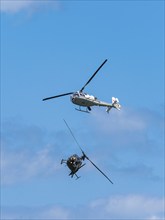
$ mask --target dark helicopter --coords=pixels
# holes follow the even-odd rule
[[[74,154],[67,159],[68,160],[63,159],[61,160],[61,164],[65,163],[71,171],[69,174],[72,178],[74,175],[78,178],[76,179],[81,178],[77,175],[77,171],[85,165],[86,164],[82,162],[86,159],[91,162],[92,165],[103,175],[107,178],[109,182],[113,183],[106,174],[95,165],[84,152],[77,141],[72,131],[65,120],[64,121],[69,130],[77,145],[81,151],[82,152],[82,156],[78,156],[77,154]]]

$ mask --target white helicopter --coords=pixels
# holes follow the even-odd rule
[[[108,103],[103,101],[98,100],[97,98],[93,96],[83,92],[83,91],[85,88],[94,77],[97,73],[107,61],[107,58],[99,67],[94,73],[84,86],[78,91],[76,92],[71,92],[58,95],[49,97],[43,99],[43,101],[51,99],[56,98],[63,96],[71,95],[70,98],[72,103],[79,106],[79,109],[75,108],[76,110],[89,113],[91,110],[91,106],[100,106],[107,107],[106,112],[109,113],[109,110],[110,112],[111,108],[115,108],[118,110],[120,110],[121,106],[119,103],[119,102],[118,98],[112,97],[112,103]],[[81,107],[86,107],[86,110],[82,110]]]

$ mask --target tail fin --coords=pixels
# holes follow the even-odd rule
[[[111,109],[112,108],[116,108],[118,110],[122,109],[121,108],[121,104],[120,106],[118,98],[112,97],[112,105],[108,107],[106,111],[107,111],[108,114]]]
[[[118,98],[112,97],[112,104],[116,103],[120,103],[119,102]]]

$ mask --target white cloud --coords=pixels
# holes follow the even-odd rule
[[[1,0],[1,11],[7,13],[17,13],[21,11],[28,10],[32,13],[33,12],[42,8],[50,7],[51,8],[59,8],[59,1],[55,1],[43,0],[44,1],[36,0]]]
[[[33,4],[33,1],[29,0],[28,1],[24,0],[26,1],[12,0],[2,0],[1,3],[1,11],[3,12],[14,13],[19,12],[19,11],[29,7]]]
[[[53,206],[49,205],[51,206],[35,207],[25,207],[21,206],[9,207],[6,206],[1,208],[1,215],[2,219],[31,219],[35,220],[42,219],[40,220],[51,219],[69,219],[69,210],[66,209],[57,205],[58,206]]]
[[[97,122],[99,129],[101,129],[105,132],[111,132],[115,133],[124,132],[130,132],[128,131],[134,132],[143,131],[147,128],[148,124],[147,122],[148,115],[146,114],[151,114],[151,112],[145,113],[141,111],[137,112],[134,110],[124,108],[120,111],[119,111],[112,109],[112,110],[109,114],[105,114],[105,112],[99,111],[95,111],[93,115],[95,121]]]
[[[111,166],[114,172],[118,172],[126,174],[132,178],[136,172],[136,176],[153,180],[159,179],[160,172],[157,174],[156,165],[157,163],[160,171],[159,164],[163,157],[162,155],[158,154],[159,158],[159,162],[154,164],[153,165],[152,156],[150,161],[149,157],[151,153],[154,155],[154,160],[159,147],[157,144],[156,146],[154,154],[152,152],[150,141],[145,136],[152,122],[146,118],[150,117],[136,112],[123,110],[123,112],[119,112],[113,111],[108,115],[97,112],[93,114],[92,128],[90,132],[92,132],[96,128],[99,133],[96,140],[94,139],[90,140],[91,136],[87,134],[87,140],[82,142],[82,144],[94,141],[95,150],[87,148],[83,149],[95,163],[99,166],[100,162],[105,160],[104,164],[107,164],[109,160],[109,154],[111,159]],[[59,137],[54,133],[52,138],[46,131],[35,126],[23,124],[12,119],[2,124],[2,132],[1,161],[2,183],[5,184],[11,184],[33,178],[38,177],[42,177],[46,175],[51,175],[54,171],[60,167],[59,162],[61,158],[66,158],[64,157],[72,151],[67,151],[65,139],[63,135]],[[100,143],[104,145],[104,149],[106,146],[106,150],[102,150]],[[155,122],[155,129],[160,129],[157,124]],[[140,152],[140,156],[139,158],[136,151]],[[94,126],[94,124],[98,124],[98,127]],[[131,149],[135,150],[132,154]],[[89,164],[86,169],[90,168]],[[130,155],[126,155],[127,152]]]
[[[51,154],[51,148],[48,146],[45,147],[35,152],[31,152],[27,150],[19,150],[8,152],[10,151],[2,150],[1,153],[1,181],[2,185],[6,185],[24,181],[31,178],[38,177],[47,176],[53,174],[59,167],[58,165]]]
[[[78,206],[74,205],[64,206],[54,205],[39,207],[24,207],[20,206],[16,207],[2,207],[2,217],[10,219],[14,218],[17,219],[21,216],[24,218],[33,219],[107,219],[120,220],[125,219],[130,220],[134,219],[143,220],[164,220],[164,199],[157,197],[149,197],[142,195],[114,195],[108,198],[100,198],[92,201],[85,205]]]
[[[42,178],[42,177],[54,175],[55,171],[57,171],[61,167],[60,163],[61,155],[59,152],[59,137],[56,138],[56,134],[53,134],[53,141],[52,136],[47,134],[45,130],[33,125],[29,125],[25,124],[19,120],[11,119],[6,121],[2,123],[1,140],[1,183],[4,185],[13,184],[28,180],[37,177]]]
[[[119,148],[124,149],[125,147],[135,149],[139,151],[139,152],[148,149],[152,152],[152,147],[158,145],[160,146],[163,142],[163,134],[164,120],[163,116],[149,110],[145,109],[141,109],[137,110],[133,109],[124,108],[120,111],[116,111],[113,109],[108,115],[103,112],[98,110],[92,113],[92,119],[91,123],[94,131],[98,134],[97,139],[101,138],[105,140],[107,137],[108,142],[111,142],[111,149],[115,145],[115,149]],[[160,147],[157,147],[157,151],[158,149]]]
[[[39,219],[68,219],[69,217],[69,211],[67,209],[57,206],[59,207],[55,206],[51,206],[51,207],[46,208],[48,209],[43,209],[39,215]]]
[[[157,172],[156,174],[154,168],[151,164],[150,166],[141,162],[142,163],[135,163],[135,161],[133,165],[130,163],[126,165],[127,164],[117,164],[117,165],[113,167],[113,170],[116,174],[118,171],[118,175],[122,176],[124,173],[124,176],[135,179],[135,178],[139,179],[137,178],[153,181],[161,181],[163,177],[164,176],[159,176]]]
[[[124,196],[119,195],[121,196],[113,196],[107,199],[99,199],[94,201],[90,203],[91,212],[95,213],[96,216],[96,212],[99,219],[100,217],[107,218],[112,219],[110,218],[123,219],[153,219],[163,219],[164,213],[164,199],[155,197],[148,197],[141,195],[128,195]],[[99,212],[96,210],[100,210]]]

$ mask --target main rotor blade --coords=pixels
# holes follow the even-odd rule
[[[81,147],[80,146],[80,145],[74,135],[71,129],[65,120],[63,119],[71,134],[77,145],[80,149],[83,154],[84,154],[84,153]]]
[[[107,61],[107,59],[106,59],[95,72],[92,76],[82,88],[80,91],[81,93],[83,91],[87,84],[89,84],[89,83],[94,77],[97,73]]]
[[[102,176],[103,174],[105,178],[106,177],[113,185],[113,183],[106,174],[95,165],[85,154],[86,159],[90,161],[91,162],[93,166],[95,166],[96,169],[101,172]]]
[[[66,93],[54,96],[45,98],[41,101],[43,101],[51,99],[56,98],[63,96],[67,96],[68,95],[73,94],[73,92],[68,92],[70,93]]]

